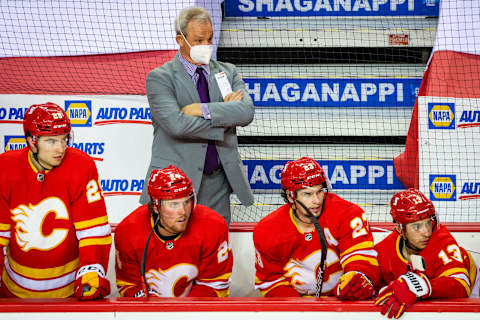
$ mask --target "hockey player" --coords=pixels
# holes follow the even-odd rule
[[[287,203],[265,217],[255,226],[253,237],[256,253],[256,273],[255,286],[263,296],[271,297],[304,296],[336,296],[340,299],[349,300],[360,300],[370,298],[379,279],[377,255],[373,248],[373,239],[363,210],[356,205],[340,198],[329,190],[325,173],[318,163],[312,159],[304,157],[286,163],[281,174],[282,195]],[[310,213],[318,219],[320,232],[318,236]],[[321,249],[320,237],[325,238],[324,250]],[[322,260],[322,250],[325,254]]]
[[[199,296],[210,297],[228,297],[233,258],[229,244],[227,223],[219,214],[207,207],[197,204],[192,182],[181,170],[171,165],[166,168],[153,170],[149,178],[148,187],[149,203],[138,208],[125,218],[117,227],[115,233],[117,287],[121,296],[134,297],[152,296],[165,297]]]
[[[382,306],[381,313],[389,317],[399,318],[407,308],[419,300],[430,298],[461,298],[469,296],[474,285],[477,271],[474,261],[468,252],[458,245],[456,241],[445,227],[439,224],[433,203],[419,191],[414,189],[409,189],[395,194],[391,200],[391,213],[396,229],[376,246],[381,272],[381,286],[386,286],[381,289],[375,304]]]
[[[74,296],[81,300],[87,300],[100,298],[109,294],[111,285],[105,277],[112,238],[103,196],[98,181],[98,174],[93,159],[83,152],[67,146],[69,141],[71,128],[70,121],[62,108],[52,103],[32,105],[25,114],[23,124],[27,144],[26,148],[0,154],[0,295],[8,297],[33,298],[58,298]]]

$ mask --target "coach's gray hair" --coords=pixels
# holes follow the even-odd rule
[[[188,24],[191,20],[195,20],[201,23],[208,23],[212,24],[210,13],[205,9],[201,7],[196,6],[192,6],[183,9],[180,11],[175,20],[175,26],[176,34],[179,35],[181,30],[185,37],[187,37],[186,29]]]

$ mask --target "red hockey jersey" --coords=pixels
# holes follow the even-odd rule
[[[315,294],[317,270],[320,264],[321,254],[320,241],[316,232],[304,233],[298,228],[293,218],[293,214],[289,205],[285,204],[261,220],[256,226],[253,233],[253,237],[256,253],[256,272],[255,287],[265,296],[307,296]],[[364,273],[375,285],[379,279],[379,274],[377,254],[373,248],[373,238],[367,222],[365,214],[361,208],[354,204],[342,199],[333,193],[329,193],[325,202],[324,209],[319,221],[324,231],[328,244],[328,249],[325,267],[322,295],[334,295],[334,289],[343,273],[351,271],[358,271]]]
[[[467,251],[460,247],[450,233],[443,225],[439,229],[434,231],[427,245],[419,254],[424,258],[426,266],[425,274],[431,282],[432,290],[431,298],[457,298],[468,297],[475,283],[477,270],[474,261]],[[408,262],[402,255],[400,249],[402,238],[395,230],[375,246],[378,253],[378,258],[382,277],[379,288],[386,285],[391,281],[396,279],[408,271]]]
[[[228,227],[224,219],[217,213],[207,207],[197,204],[191,216],[186,230],[173,240],[165,241],[153,233],[148,246],[148,251],[145,264],[145,274],[149,288],[153,290],[153,294],[161,297],[206,296],[221,297],[229,295],[230,278],[232,270],[233,258],[228,237]],[[136,296],[142,289],[141,262],[147,238],[154,224],[146,204],[136,209],[119,224],[115,230],[116,268],[117,285],[121,296]]]
[[[73,286],[77,269],[84,265],[100,263],[107,271],[109,252],[112,240],[103,196],[98,181],[98,173],[93,160],[86,154],[76,149],[67,147],[63,161],[59,166],[40,174],[28,158],[29,148],[0,154],[0,248],[2,276],[1,290],[5,296],[27,298],[57,298],[73,296]]]

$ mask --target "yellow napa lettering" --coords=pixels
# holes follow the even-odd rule
[[[81,103],[79,102],[77,103],[72,103],[68,106],[67,113],[68,116],[70,120],[73,125],[79,125],[86,124],[89,119],[91,115],[91,113],[88,107],[85,103]]]
[[[432,182],[432,183],[430,187],[431,192],[435,195],[436,198],[441,199],[450,199],[454,193],[455,191],[455,186],[451,178],[447,177],[436,177]]]
[[[451,109],[449,105],[442,105],[438,104],[440,105],[434,105],[432,109],[429,114],[429,118],[433,125],[437,127],[449,127],[454,119],[454,114]]]

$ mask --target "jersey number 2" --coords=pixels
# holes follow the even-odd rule
[[[366,235],[368,234],[367,229],[368,227],[363,224],[366,223],[366,215],[367,214],[363,213],[362,218],[356,217],[355,218],[351,220],[350,225],[353,230],[352,234],[352,238],[356,238],[360,236]]]
[[[98,183],[95,181],[97,180],[90,180],[87,185],[86,188],[86,194],[88,203],[91,203],[97,201],[101,199],[101,191],[98,186]]]

